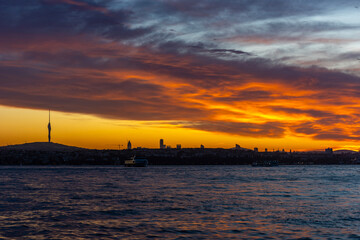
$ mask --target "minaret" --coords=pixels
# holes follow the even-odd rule
[[[50,108],[49,111],[49,116],[48,131],[48,141],[50,144],[51,140],[51,130],[50,115]]]

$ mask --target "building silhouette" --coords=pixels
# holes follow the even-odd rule
[[[165,149],[166,147],[166,145],[164,145],[164,140],[162,139],[160,139],[160,149]]]
[[[130,141],[128,141],[127,145],[127,149],[130,150],[132,149],[132,146]]]
[[[330,154],[334,153],[333,152],[333,149],[331,148],[327,148],[326,150],[325,148],[325,153]]]
[[[48,131],[48,141],[50,144],[51,140],[51,130],[50,115],[50,108],[49,111],[49,116]]]

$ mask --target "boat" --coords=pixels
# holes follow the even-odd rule
[[[132,159],[126,160],[125,161],[124,165],[127,167],[147,167],[148,163],[148,160],[146,158],[142,158],[134,156],[132,157],[130,158]]]

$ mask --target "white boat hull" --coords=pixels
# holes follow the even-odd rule
[[[128,160],[125,160],[125,166],[128,167],[146,167],[148,164],[148,160],[146,159],[132,159]]]

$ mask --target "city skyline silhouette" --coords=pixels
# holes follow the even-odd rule
[[[360,239],[359,219],[360,188],[360,2],[356,0],[305,0],[301,1],[279,0],[4,0],[0,2],[0,165],[1,172],[0,197],[0,239],[321,239]]]

